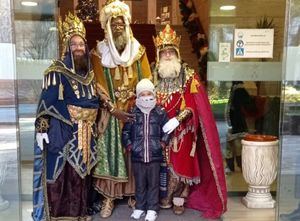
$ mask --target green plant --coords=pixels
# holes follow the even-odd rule
[[[274,19],[272,18],[270,19],[266,16],[261,17],[259,20],[258,20],[256,24],[256,28],[261,29],[275,29]]]

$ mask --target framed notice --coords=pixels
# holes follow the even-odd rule
[[[235,29],[234,38],[234,58],[273,58],[274,36],[274,29]]]

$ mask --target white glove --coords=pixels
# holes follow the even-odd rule
[[[163,131],[168,134],[169,134],[175,130],[179,125],[179,122],[175,117],[171,119],[163,126]]]
[[[49,140],[48,135],[47,133],[37,133],[36,136],[37,143],[41,150],[43,150],[44,144],[43,145],[44,140],[47,144],[49,144]]]

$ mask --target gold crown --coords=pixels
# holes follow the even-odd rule
[[[169,24],[168,23],[164,29],[158,33],[160,34],[155,37],[157,38],[153,37],[153,40],[156,48],[162,48],[169,45],[173,45],[179,48],[181,37],[182,36],[177,37],[176,32],[171,28]]]
[[[70,39],[72,37],[75,35],[79,35],[80,36],[85,40],[86,40],[86,31],[83,22],[75,15],[74,15],[70,12],[69,12],[65,19],[65,21],[63,22],[61,17],[59,18],[59,22],[58,26],[61,40],[62,40],[63,44],[67,43]]]

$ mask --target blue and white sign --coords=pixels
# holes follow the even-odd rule
[[[234,40],[234,58],[273,58],[274,36],[274,29],[235,29]]]

